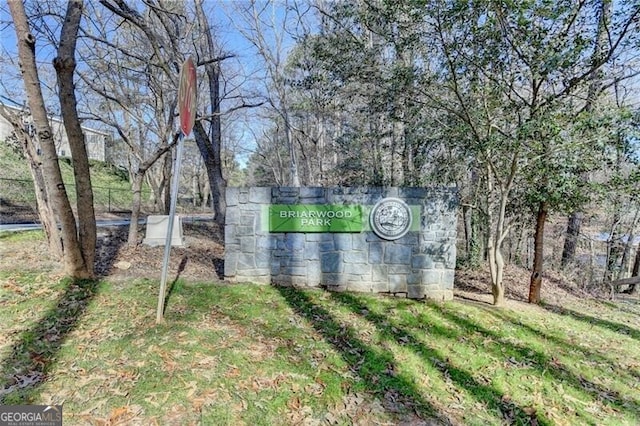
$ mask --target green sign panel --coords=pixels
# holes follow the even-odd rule
[[[363,228],[362,209],[361,205],[327,205],[298,204],[294,205],[269,205],[269,232],[361,232]]]

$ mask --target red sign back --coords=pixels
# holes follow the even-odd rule
[[[196,69],[191,57],[188,57],[183,64],[181,70],[180,75],[178,95],[178,106],[180,121],[180,126],[181,130],[185,136],[191,133],[194,125],[197,106],[196,101]]]

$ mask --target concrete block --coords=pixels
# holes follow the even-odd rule
[[[146,230],[146,235],[143,240],[143,244],[151,246],[165,246],[169,221],[169,215],[151,215],[147,217]],[[183,247],[185,244],[183,236],[182,220],[180,216],[175,215],[171,238],[171,247]]]

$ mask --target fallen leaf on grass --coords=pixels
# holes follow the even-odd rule
[[[3,284],[2,288],[19,294],[24,294],[24,290],[22,288],[17,285],[15,280],[11,278],[10,278]]]
[[[287,403],[287,407],[292,410],[299,410],[302,404],[301,403],[300,398],[296,395],[289,399],[289,401]]]
[[[225,373],[225,377],[228,378],[232,378],[240,376],[240,369],[237,367],[233,365],[229,365],[229,370]]]

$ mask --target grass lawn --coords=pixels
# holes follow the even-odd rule
[[[64,425],[101,424],[217,425],[332,424],[441,424],[636,425],[640,423],[640,305],[637,300],[615,302],[583,301],[574,305],[533,307],[520,303],[501,310],[478,302],[459,300],[441,304],[368,295],[264,286],[174,282],[168,298],[164,325],[154,324],[159,282],[151,280],[74,282],[46,271],[17,267],[0,270],[0,402],[4,404],[64,404]],[[0,244],[11,244],[11,237],[0,235]]]

